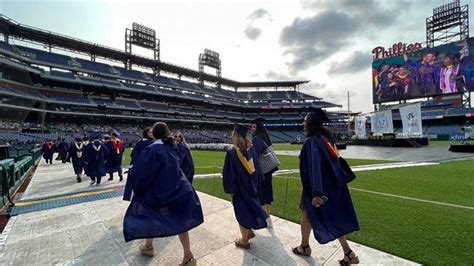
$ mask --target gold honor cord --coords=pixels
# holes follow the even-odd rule
[[[253,158],[247,161],[247,160],[243,155],[238,147],[234,146],[234,148],[238,157],[239,160],[249,174],[253,174],[255,171],[255,167],[254,163]]]

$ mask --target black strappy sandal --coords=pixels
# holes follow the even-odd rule
[[[186,266],[195,266],[196,264],[196,260],[193,258],[195,257],[191,257],[187,262],[183,263],[179,264],[181,265]]]
[[[301,245],[296,247],[295,246],[292,250],[293,253],[300,256],[311,256],[311,249],[309,245],[305,246],[301,246]],[[297,248],[299,248],[300,246],[302,250],[303,250],[303,252],[299,252],[301,251]]]
[[[352,250],[349,250],[348,252],[344,254],[344,256],[343,260],[339,260],[339,264],[342,265],[346,265],[357,264],[359,263],[359,259]],[[352,253],[353,257],[350,256]]]

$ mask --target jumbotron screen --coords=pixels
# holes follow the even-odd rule
[[[379,103],[434,96],[445,94],[450,94],[459,93],[465,91],[474,91],[474,37],[464,41],[455,42],[431,48],[426,48],[409,52],[404,55],[401,54],[408,49],[400,43],[389,49],[378,47],[373,50],[374,58],[372,65],[373,99],[373,103]],[[409,45],[410,49],[416,48],[417,43],[416,45]],[[395,54],[399,54],[396,56],[391,56]]]

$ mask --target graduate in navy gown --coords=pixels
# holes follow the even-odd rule
[[[261,173],[259,165],[257,161],[258,159],[249,139],[247,139],[248,129],[241,125],[236,125],[233,131],[232,136],[233,146],[227,151],[224,164],[223,173],[223,179],[224,191],[232,196],[232,202],[234,209],[235,216],[239,224],[242,237],[234,242],[236,246],[246,249],[250,249],[250,244],[249,240],[255,236],[253,229],[261,229],[267,227],[266,219],[267,215],[264,211],[260,203],[259,194],[259,181]]]
[[[322,244],[338,239],[344,252],[344,258],[339,262],[343,265],[354,264],[359,262],[358,258],[348,245],[346,235],[359,229],[358,222],[347,184],[349,176],[345,173],[339,161],[339,154],[331,141],[332,137],[330,132],[321,124],[329,120],[322,109],[316,109],[308,114],[304,121],[304,128],[306,136],[300,155],[300,176],[303,190],[300,205],[302,212],[301,225],[302,241],[300,246],[293,248],[293,252],[298,255],[310,256],[309,237],[312,229],[317,241]]]
[[[68,156],[69,145],[66,141],[65,138],[62,138],[59,142],[57,146],[58,154],[58,159],[61,160],[62,163],[66,163]]]
[[[153,133],[151,129],[151,127],[146,127],[143,131],[143,136],[142,140],[138,141],[134,147],[133,148],[131,153],[131,157],[130,168],[132,168],[134,163],[137,161],[140,155],[144,149],[154,141]],[[128,201],[131,199],[132,195],[131,177],[129,173],[125,186],[123,200],[127,200]]]
[[[87,165],[84,163],[84,159],[86,155],[88,145],[90,142],[89,143],[89,138],[88,136],[84,136],[82,139],[83,149],[83,166],[84,174],[89,177],[90,177],[90,175],[88,171]]]
[[[45,159],[47,165],[48,164],[52,164],[52,161],[55,149],[54,144],[51,140],[49,140],[43,144],[42,149],[43,158]]]
[[[84,149],[85,147],[80,137],[75,137],[75,141],[71,144],[68,153],[68,161],[72,162],[73,167],[77,182],[80,183],[82,180],[81,175],[83,171],[84,161],[83,163],[84,155]]]
[[[194,176],[195,171],[194,164],[191,151],[188,145],[185,140],[184,136],[181,132],[177,132],[175,135],[175,139],[180,157],[180,165],[182,170],[190,183],[192,184]]]
[[[111,135],[111,140],[106,141],[105,145],[109,153],[109,157],[107,158],[106,169],[109,176],[108,182],[113,180],[113,173],[118,172],[120,183],[123,179],[122,168],[122,161],[124,149],[124,145],[123,141],[118,138],[120,134],[115,130]]]
[[[101,178],[106,175],[105,162],[108,157],[108,152],[103,143],[100,139],[100,133],[94,130],[90,135],[91,142],[85,147],[84,163],[87,167],[89,176],[91,180],[90,185],[97,184],[95,185],[99,186],[101,182]]]
[[[138,248],[143,255],[154,256],[153,238],[178,235],[184,251],[183,264],[191,265],[196,263],[190,248],[189,236],[188,231],[203,223],[203,215],[200,201],[195,191],[180,169],[179,158],[168,127],[165,123],[158,122],[154,125],[152,130],[155,141],[144,149],[130,171],[130,176],[133,192],[133,196],[125,215],[123,233],[126,242],[136,239],[146,239],[145,243]]]
[[[268,147],[273,146],[267,130],[266,129],[263,124],[265,120],[262,118],[258,118],[253,120],[251,124],[251,131],[253,136],[252,140],[252,144],[258,159],[262,154]],[[263,175],[263,179],[261,182],[261,194],[260,198],[263,208],[268,215],[267,222],[269,228],[273,228],[273,225],[270,217],[272,208],[273,196],[272,177],[273,173],[277,171],[279,167],[275,167],[275,169],[273,169],[269,172]]]

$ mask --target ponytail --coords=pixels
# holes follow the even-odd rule
[[[169,145],[173,144],[174,143],[174,139],[170,136],[170,131],[166,123],[160,122],[156,122],[158,123],[155,123],[152,129],[152,132],[155,139],[161,139],[164,144]]]

